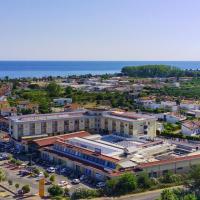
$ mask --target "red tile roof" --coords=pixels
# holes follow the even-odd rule
[[[80,131],[78,132],[70,133],[54,136],[38,139],[31,141],[32,144],[37,144],[35,145],[39,146],[39,148],[48,146],[52,145],[58,140],[64,140],[69,139],[75,137],[85,137],[90,135],[91,134],[85,131]]]

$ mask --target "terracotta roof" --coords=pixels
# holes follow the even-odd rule
[[[88,136],[91,134],[85,131],[78,131],[80,132],[69,133],[55,136],[49,137],[38,139],[31,141],[31,143],[33,143],[37,145],[41,148],[42,147],[53,145],[57,140],[64,140],[75,137],[83,137]]]
[[[185,121],[182,125],[191,130],[197,129],[200,128],[200,120],[196,120],[190,121],[192,120],[189,120]]]
[[[200,154],[196,155],[194,155],[181,157],[168,160],[155,161],[153,162],[143,163],[139,165],[137,166],[141,168],[146,168],[156,166],[168,164],[179,162],[184,161],[188,161],[196,159],[200,159]]]
[[[116,162],[120,160],[119,159],[108,156],[102,154],[98,154],[91,150],[87,149],[72,145],[72,144],[67,143],[63,141],[58,141],[60,140],[56,141],[56,143],[64,146],[74,150],[85,154],[90,155],[94,157],[97,157],[102,159],[105,160],[112,162]]]

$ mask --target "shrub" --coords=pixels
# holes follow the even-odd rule
[[[29,193],[30,191],[30,186],[28,185],[24,185],[22,188],[23,193]]]
[[[16,190],[17,189],[19,188],[19,184],[17,182],[15,185]]]
[[[52,196],[62,196],[64,192],[64,191],[61,187],[57,185],[54,185],[48,188],[48,193]]]
[[[99,190],[91,189],[82,188],[80,189],[75,190],[71,197],[71,199],[88,199],[92,198],[99,197],[101,196],[101,192]]]
[[[50,177],[49,176],[48,172],[44,171],[44,177],[46,178]]]
[[[11,185],[13,184],[13,181],[12,180],[8,180],[8,184]]]
[[[53,175],[51,175],[49,179],[52,183],[55,182],[55,176]]]

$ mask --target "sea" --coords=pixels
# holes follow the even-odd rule
[[[178,67],[182,69],[200,69],[200,61],[0,61],[0,78],[3,78],[7,76],[10,78],[37,77],[58,76],[81,75],[90,74],[94,75],[107,74],[120,73],[122,68],[125,66],[135,66],[151,64],[163,64]]]

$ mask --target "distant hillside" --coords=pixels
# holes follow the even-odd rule
[[[178,76],[176,77],[184,76],[185,74],[185,70],[181,70],[180,68],[164,65],[145,65],[143,66],[127,66],[122,68],[122,72],[125,76],[126,75],[133,77],[144,77],[142,78],[151,77],[171,77]]]

